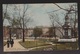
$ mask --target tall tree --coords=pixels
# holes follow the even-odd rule
[[[35,39],[37,39],[37,37],[40,37],[42,33],[42,29],[40,28],[36,28],[38,27],[34,28],[33,34],[34,34]]]
[[[51,26],[53,30],[53,35],[55,32],[55,35],[57,35],[56,32],[57,29],[61,34],[62,37],[63,35],[63,33],[61,29],[63,25],[63,24],[59,19],[58,14],[52,13],[50,15],[49,13],[51,24],[52,22],[52,26]],[[55,23],[56,23],[56,24],[55,25]],[[55,29],[55,27],[56,27],[56,28]],[[60,27],[60,28],[59,29],[59,27]]]
[[[24,38],[24,29],[28,27],[26,26],[30,23],[28,22],[32,22],[32,21],[27,12],[30,7],[29,8],[29,4],[11,4],[13,5],[9,4],[7,5],[6,3],[5,6],[6,4],[5,9],[4,7],[5,11],[2,12],[4,12],[3,16],[4,18],[8,18],[9,24],[10,22],[11,27],[22,28],[23,30],[23,43],[25,41]],[[5,17],[6,16],[5,12],[6,13],[11,16],[7,17],[9,16]],[[10,7],[12,12],[8,11],[10,10]],[[22,33],[22,32],[21,31],[21,33]]]
[[[7,12],[8,4],[2,6],[5,6],[5,10],[3,7],[3,22],[5,18],[7,18],[8,14],[7,16]]]

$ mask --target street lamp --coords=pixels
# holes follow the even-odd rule
[[[9,38],[11,42],[11,26],[9,26],[9,33],[10,35]]]

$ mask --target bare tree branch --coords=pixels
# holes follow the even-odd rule
[[[73,5],[71,5],[71,8],[69,10],[67,9],[62,8],[62,7],[55,3],[52,4],[54,4],[61,9],[67,11],[77,11],[73,9],[72,8]]]
[[[61,9],[66,10],[64,11],[68,11],[68,10],[63,8],[57,4],[56,3],[52,3],[54,4]]]

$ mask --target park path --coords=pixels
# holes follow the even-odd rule
[[[15,52],[20,51],[29,51],[33,49],[44,47],[45,47],[47,46],[42,46],[30,48],[27,49],[20,45],[19,42],[20,40],[21,42],[20,38],[19,40],[14,40],[14,44],[13,47],[9,47],[8,49],[6,44],[4,47],[4,52],[13,52],[17,51]],[[55,44],[50,43],[50,44],[55,45]],[[29,39],[28,41],[30,41]]]
[[[25,50],[25,48],[19,44],[19,41],[21,40],[14,40],[14,44],[12,48],[11,45],[8,49],[6,44],[4,47],[4,52],[15,51],[21,51]]]

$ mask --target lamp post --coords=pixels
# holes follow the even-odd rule
[[[10,36],[9,37],[11,42],[11,26],[9,26],[9,32]]]

